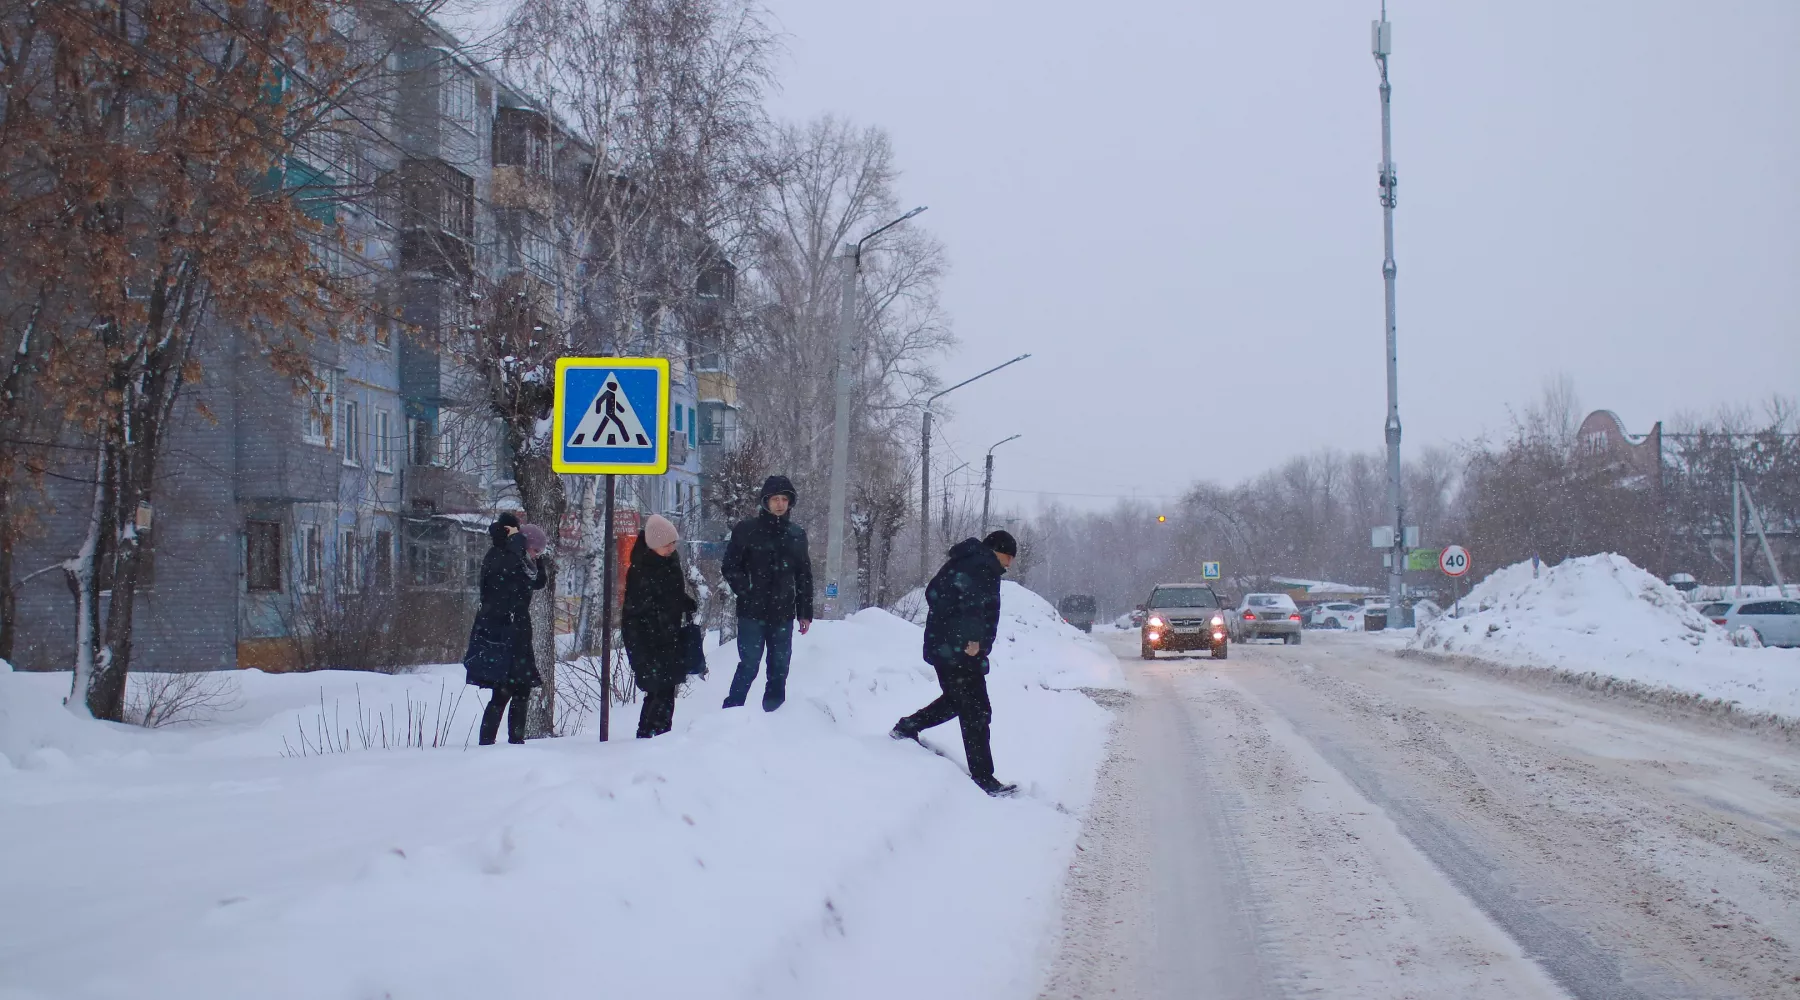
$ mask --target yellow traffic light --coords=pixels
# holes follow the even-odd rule
[[[1166,515],[1158,515],[1157,520],[1160,523],[1166,523],[1167,519]]]

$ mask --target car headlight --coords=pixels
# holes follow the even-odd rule
[[[1222,616],[1215,615],[1211,620],[1211,624],[1216,627],[1224,624],[1224,620]]]
[[[1161,628],[1165,626],[1165,622],[1159,617],[1153,616],[1148,619],[1147,624],[1154,628]]]

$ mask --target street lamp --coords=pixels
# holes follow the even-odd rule
[[[925,402],[922,421],[921,468],[921,490],[919,574],[920,586],[925,586],[929,580],[929,481],[930,470],[929,465],[932,416],[931,406],[939,398],[988,375],[1032,356],[1026,353],[962,381],[928,397]]]
[[[984,495],[981,521],[980,526],[981,533],[985,535],[988,529],[990,501],[993,473],[993,452],[999,446],[1021,437],[1023,434],[1015,434],[990,446],[987,452],[985,462],[984,487]]]
[[[896,219],[872,231],[854,243],[846,244],[842,258],[842,280],[840,319],[837,335],[836,393],[826,568],[825,618],[838,618],[840,582],[842,571],[846,506],[849,423],[851,400],[850,352],[856,321],[856,286],[863,246],[888,230],[925,211],[927,206],[919,206]]]

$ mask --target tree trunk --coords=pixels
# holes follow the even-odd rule
[[[555,619],[558,542],[562,515],[566,508],[566,498],[560,477],[551,469],[547,443],[524,440],[515,449],[514,473],[527,521],[544,528],[548,541],[545,555],[550,573],[550,579],[541,595],[532,602],[530,611],[534,643],[534,655],[543,683],[533,691],[528,713],[527,734],[530,739],[554,736],[555,716],[557,651]]]
[[[81,548],[75,557],[65,563],[65,570],[76,599],[76,626],[75,661],[71,691],[65,703],[73,712],[99,718],[105,717],[96,713],[91,693],[96,686],[96,671],[101,668],[97,655],[99,618],[95,571],[105,511],[108,462],[105,442],[96,443],[95,485],[88,526]]]

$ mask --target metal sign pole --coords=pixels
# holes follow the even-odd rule
[[[603,575],[601,624],[601,703],[599,711],[599,741],[608,742],[611,693],[613,614],[615,574],[614,564],[615,478],[614,474],[606,474],[604,478]]]

